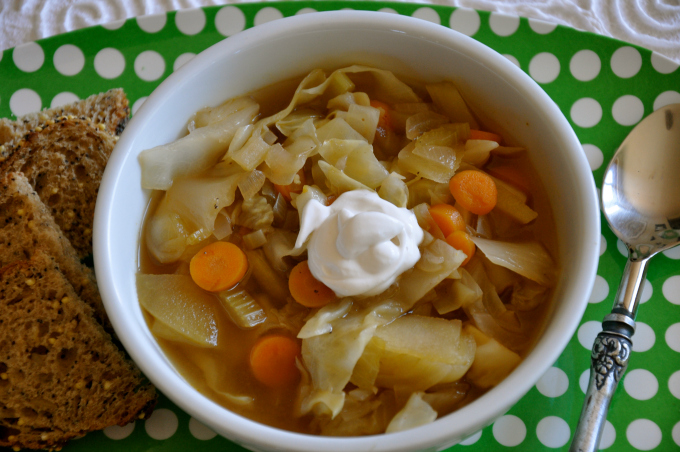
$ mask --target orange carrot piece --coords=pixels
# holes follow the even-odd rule
[[[466,226],[464,219],[458,210],[454,207],[448,204],[439,204],[434,206],[430,207],[429,212],[435,222],[439,227],[445,237],[457,230],[465,230]]]
[[[370,106],[378,109],[380,112],[379,118],[377,126],[378,132],[385,136],[388,131],[393,131],[394,129],[390,113],[391,109],[387,104],[380,101],[374,100],[370,100]]]
[[[484,172],[472,170],[465,170],[454,175],[449,182],[449,188],[455,200],[464,208],[477,215],[484,215],[488,213],[495,207],[497,200],[497,189],[495,183],[491,177]]]
[[[502,137],[500,135],[490,132],[483,131],[479,130],[471,129],[469,139],[495,141],[500,145],[502,141]]]
[[[332,289],[316,279],[312,274],[309,268],[308,261],[303,261],[296,265],[291,272],[289,279],[289,289],[293,298],[300,304],[306,307],[313,308],[318,308],[324,306],[334,300],[336,296]]]
[[[226,242],[215,242],[201,249],[190,261],[190,274],[193,280],[198,286],[207,291],[216,292],[222,291],[230,288],[234,286],[242,280],[248,268],[248,261],[244,252],[237,246],[232,243]]]
[[[299,183],[294,182],[290,184],[286,185],[280,185],[274,184],[275,189],[289,202],[292,200],[291,193],[301,193],[306,181],[306,178],[303,169],[300,169],[297,174],[300,179]]]
[[[289,336],[281,334],[270,334],[262,337],[258,339],[251,349],[249,358],[251,370],[258,381],[269,387],[276,388],[286,387],[299,380],[300,374],[295,362],[296,358],[300,356],[301,350],[297,340]]]
[[[466,232],[458,230],[459,231],[455,231],[446,237],[446,242],[454,248],[461,251],[467,255],[467,257],[460,266],[465,266],[470,260],[475,253],[476,247],[474,243]]]
[[[485,169],[489,174],[513,186],[528,195],[531,193],[530,181],[528,179],[526,175],[516,168],[509,166],[498,166],[496,167]]]

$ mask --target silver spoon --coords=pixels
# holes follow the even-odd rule
[[[635,318],[649,262],[654,255],[680,244],[680,104],[673,104],[661,108],[640,122],[630,133],[620,146],[606,170],[602,187],[602,209],[611,229],[628,248],[628,259],[612,310],[603,320],[603,331],[598,334],[592,349],[590,380],[579,422],[570,448],[570,452],[588,452],[597,450],[611,400],[620,379],[627,367],[635,328]]]

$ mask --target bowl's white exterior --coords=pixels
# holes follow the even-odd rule
[[[96,208],[94,252],[97,278],[109,316],[123,344],[141,369],[160,390],[191,415],[237,443],[255,451],[434,451],[449,447],[493,422],[526,393],[562,352],[579,324],[594,281],[599,255],[600,226],[597,196],[591,172],[578,140],[560,110],[535,82],[502,56],[470,38],[426,21],[390,14],[352,11],[342,11],[298,16],[271,22],[235,35],[206,50],[165,80],[144,103],[124,132],[110,160],[101,185]],[[453,80],[482,117],[499,130],[508,132],[527,148],[551,199],[558,231],[562,277],[556,289],[554,310],[542,338],[522,364],[502,383],[471,404],[428,425],[395,434],[350,438],[331,438],[297,434],[268,427],[232,413],[199,394],[174,369],[150,334],[139,306],[135,288],[139,233],[149,194],[140,188],[140,170],[137,158],[140,151],[178,138],[192,113],[201,108],[320,67],[333,68],[353,63],[370,64],[428,81]]]

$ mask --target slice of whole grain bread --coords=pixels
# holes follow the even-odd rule
[[[69,439],[113,425],[123,425],[149,415],[156,401],[156,391],[143,377],[139,371],[111,341],[110,337],[93,318],[91,308],[79,298],[53,259],[38,249],[29,260],[18,261],[0,269],[0,446],[10,446],[15,448],[59,448]]]
[[[7,172],[23,172],[29,182],[41,199],[49,208],[55,220],[78,253],[79,258],[83,259],[92,253],[92,231],[95,203],[102,175],[117,138],[88,119],[69,117],[61,117],[48,120],[43,127],[38,127],[26,134],[10,152],[8,156],[0,165],[0,175]]]
[[[93,308],[96,318],[109,332],[113,331],[105,312],[92,271],[81,263],[74,249],[56,224],[51,214],[22,173],[9,173],[0,177],[0,268],[14,261],[30,259],[37,249],[41,248],[53,257],[79,296]]]
[[[123,90],[119,88],[90,96],[85,99],[67,105],[49,109],[23,116],[14,121],[5,118],[0,120],[0,145],[5,145],[6,151],[13,146],[13,142],[21,139],[25,134],[39,126],[43,126],[47,120],[69,115],[88,118],[98,124],[103,124],[108,132],[119,136],[128,121],[130,113],[128,100]],[[0,149],[0,159],[4,155]]]

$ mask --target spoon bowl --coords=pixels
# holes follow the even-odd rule
[[[649,260],[656,254],[680,244],[680,103],[660,108],[637,125],[619,147],[606,170],[602,187],[602,206],[605,217],[612,230],[628,249],[628,259],[612,310],[603,320],[603,329],[596,338],[592,349],[590,380],[579,422],[570,448],[571,452],[594,452],[598,447],[612,396],[628,364],[635,327],[635,319]]]

